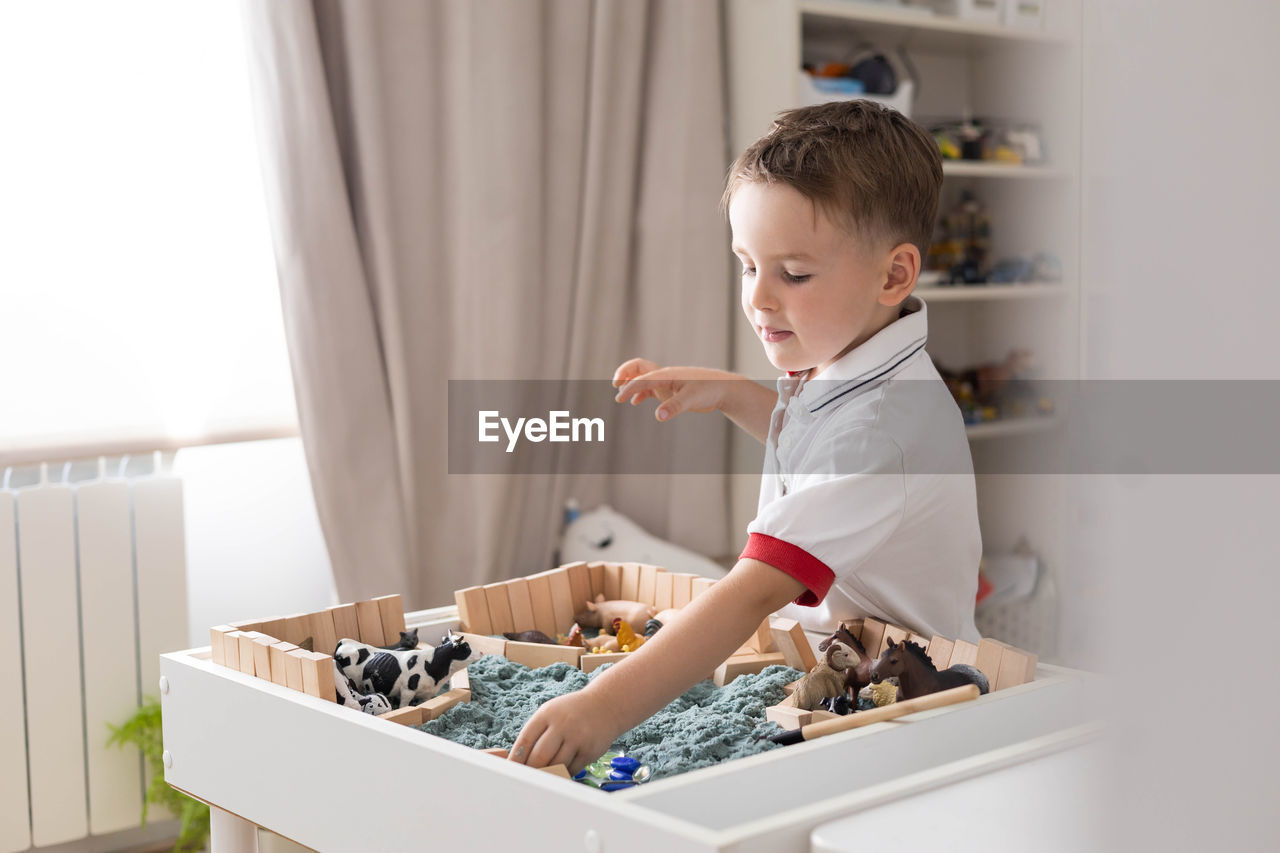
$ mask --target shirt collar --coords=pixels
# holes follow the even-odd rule
[[[797,392],[799,399],[811,412],[815,412],[835,399],[862,385],[891,376],[912,356],[924,348],[927,338],[927,307],[920,297],[912,295],[903,302],[899,318],[843,356],[813,380],[803,379]],[[787,376],[780,381],[796,382],[797,377]]]

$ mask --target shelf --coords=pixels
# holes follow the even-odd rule
[[[943,177],[967,177],[1013,179],[1064,179],[1069,174],[1063,169],[1055,167],[1010,165],[977,161],[965,161],[943,160]]]
[[[962,20],[957,18],[879,4],[834,0],[800,0],[796,6],[803,15],[823,18],[853,26],[868,39],[879,42],[947,51],[968,51],[1021,43],[1034,44],[1067,45],[1072,40],[1063,34]]]
[[[996,421],[965,426],[966,434],[970,441],[1018,435],[1025,435],[1047,431],[1060,425],[1061,419],[1056,414],[1047,416],[1035,416]]]
[[[1044,283],[1017,283],[1009,284],[918,286],[914,293],[930,304],[945,302],[1008,301],[1064,298],[1068,291],[1064,284]]]

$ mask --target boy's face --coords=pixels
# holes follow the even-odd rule
[[[736,189],[729,207],[734,251],[743,265],[741,296],[743,310],[760,340],[771,363],[780,370],[799,372],[815,367],[814,376],[880,330],[896,316],[896,306],[911,289],[884,288],[893,266],[891,253],[863,244],[829,218],[824,211],[789,185],[749,182]]]

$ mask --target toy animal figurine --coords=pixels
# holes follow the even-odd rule
[[[352,708],[373,715],[380,715],[392,709],[390,701],[386,696],[380,693],[365,695],[359,691],[354,681],[346,676],[336,660],[334,662],[335,676],[336,701],[345,707]]]
[[[568,633],[559,643],[565,645],[579,647],[585,647],[581,626],[575,622]]]
[[[404,707],[432,695],[438,685],[455,672],[480,657],[466,641],[448,632],[437,647],[411,650],[385,650],[347,638],[339,642],[333,657],[343,674],[354,682],[363,694],[381,693],[388,697],[396,708]]]
[[[896,702],[898,697],[898,686],[894,680],[885,680],[881,682],[869,684],[859,692],[858,698],[872,702],[877,708]]]
[[[857,654],[859,659],[855,666],[846,669],[846,688],[856,697],[871,681],[871,668],[873,661],[858,637],[851,633],[846,625],[842,622],[836,632],[820,642],[818,646],[818,652],[824,652],[834,642],[842,643],[849,647]]]
[[[602,653],[617,652],[621,650],[618,638],[604,633],[602,633],[596,637],[583,640],[586,647],[589,653]]]
[[[610,625],[614,619],[621,619],[635,625],[642,625],[656,614],[655,608],[642,602],[622,600],[604,600],[603,595],[598,594],[595,601],[586,601],[586,609],[575,615],[575,620],[583,627],[594,627],[598,628]]]
[[[543,644],[556,644],[556,640],[552,638],[540,631],[534,630],[519,632],[504,632],[503,636],[508,640],[522,642],[527,642]]]
[[[928,657],[924,648],[911,641],[896,643],[890,638],[888,647],[872,667],[872,682],[878,683],[891,676],[897,676],[899,683],[898,700],[903,701],[971,683],[978,685],[981,695],[989,692],[988,678],[979,670],[966,664],[958,664],[940,672]]]
[[[828,645],[823,658],[798,684],[793,694],[796,706],[801,710],[810,711],[821,708],[824,700],[829,697],[846,695],[846,669],[856,666],[858,659],[856,653],[849,647],[839,642],[833,642]]]
[[[386,646],[378,646],[382,649],[391,651],[398,650],[411,650],[416,649],[419,643],[417,627],[407,632],[399,631],[399,640],[395,644]]]
[[[643,635],[637,635],[626,621],[619,619],[614,619],[612,625],[620,650],[624,652],[635,651],[643,645],[646,639]]]

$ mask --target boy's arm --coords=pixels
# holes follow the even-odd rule
[[[662,628],[639,651],[600,674],[585,689],[547,702],[528,720],[510,751],[510,759],[536,767],[562,763],[574,774],[606,752],[616,738],[667,705],[695,683],[710,676],[714,669],[742,645],[768,615],[801,595],[806,588],[800,582],[769,565],[752,559],[741,559],[727,576],[683,608],[679,619]]]
[[[661,367],[645,359],[638,358],[627,361],[616,370],[613,385],[619,388],[615,398],[619,402],[630,400],[633,406],[652,396],[660,402],[656,414],[659,420],[666,421],[683,411],[704,412],[719,409],[734,423],[763,443],[767,440],[771,415],[778,398],[776,391],[737,374],[717,369],[689,367]]]

